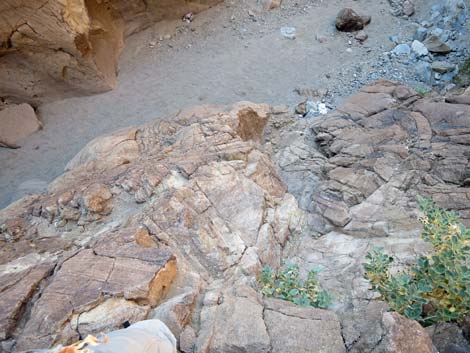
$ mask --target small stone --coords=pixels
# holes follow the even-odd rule
[[[417,40],[414,40],[411,46],[411,48],[416,55],[419,56],[425,56],[429,54],[428,50],[424,44]]]
[[[432,75],[431,65],[428,63],[424,61],[419,61],[415,66],[415,71],[419,79],[424,82],[428,83],[431,81]]]
[[[415,12],[415,8],[414,3],[410,0],[405,0],[403,3],[403,13],[404,15],[409,17],[413,15]]]
[[[34,109],[28,104],[24,103],[19,105],[8,105],[5,109],[0,111],[0,147],[19,148],[21,141],[33,133],[39,130],[42,126],[40,122],[37,118]]]
[[[191,326],[186,326],[180,336],[180,351],[184,353],[192,353],[194,350],[195,345],[196,341],[196,334],[194,330]]]
[[[347,47],[346,52],[351,53],[353,52],[352,48],[348,48]]]
[[[295,27],[291,27],[287,26],[285,27],[281,27],[280,31],[282,36],[285,38],[290,39],[295,39],[296,37],[296,29]]]
[[[457,72],[458,71],[450,71],[452,72],[448,72],[444,74],[442,74],[441,80],[444,81],[448,82],[453,80]]]
[[[357,31],[363,29],[366,25],[370,23],[371,18],[370,16],[360,16],[357,12],[350,8],[343,8],[338,14],[336,18],[336,27],[339,31],[350,32]]]
[[[430,28],[432,25],[433,24],[427,21],[422,21],[421,23],[421,27],[422,26],[426,28]]]
[[[282,0],[263,0],[262,3],[264,9],[267,10],[271,10],[280,7],[282,3]]]
[[[452,64],[448,62],[442,61],[436,61],[432,63],[432,70],[440,74],[444,74],[455,70],[455,65]]]
[[[393,53],[397,55],[408,55],[411,53],[411,49],[409,45],[405,43],[397,45],[393,50]]]
[[[321,88],[317,90],[318,96],[323,97],[327,96],[329,92],[330,91],[326,88]]]
[[[321,34],[318,34],[317,32],[316,36],[316,40],[321,43],[323,43],[327,42],[327,37],[325,35]]]
[[[427,28],[421,26],[417,28],[414,37],[414,39],[419,41],[422,42],[424,41],[428,33],[428,32]]]
[[[450,53],[452,50],[446,43],[442,42],[440,38],[439,37],[435,35],[431,35],[425,40],[424,44],[431,53],[444,54]]]
[[[191,23],[193,20],[194,16],[192,12],[190,12],[186,13],[182,18],[182,21],[187,23]]]
[[[394,36],[390,36],[389,39],[392,42],[396,44],[399,44],[400,40],[399,36],[397,35],[392,35]]]
[[[368,34],[364,31],[360,30],[362,31],[360,31],[355,35],[355,39],[359,41],[359,42],[363,42],[367,40],[368,38]]]

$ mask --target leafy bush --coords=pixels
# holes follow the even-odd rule
[[[467,58],[460,68],[460,72],[464,73],[462,74],[470,75],[470,58]]]
[[[297,265],[288,265],[283,267],[277,272],[267,266],[263,269],[260,280],[261,291],[263,295],[289,301],[302,306],[310,306],[318,308],[328,308],[331,302],[332,298],[326,291],[320,289],[320,285],[316,278],[318,271],[314,270],[309,271],[306,281],[301,280],[299,274],[299,269]]]
[[[381,294],[381,299],[388,303],[392,309],[411,319],[417,320],[425,326],[440,322],[446,322],[463,318],[470,310],[470,232],[460,221],[457,214],[437,208],[431,200],[419,198],[420,208],[424,215],[420,220],[423,226],[421,238],[433,245],[433,250],[429,256],[420,256],[414,264],[395,274],[391,274],[390,267],[394,263],[394,259],[383,252],[381,248],[369,252],[366,257],[367,261],[364,265],[366,278],[370,280],[373,289]]]

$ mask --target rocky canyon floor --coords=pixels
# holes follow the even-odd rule
[[[131,125],[145,123],[187,107],[203,104],[228,104],[243,100],[273,104],[286,104],[292,109],[304,99],[302,92],[328,89],[327,102],[332,107],[365,84],[379,78],[387,78],[408,82],[413,88],[418,84],[416,78],[390,66],[381,65],[381,57],[395,46],[390,36],[412,37],[416,27],[413,23],[427,17],[432,4],[425,1],[417,2],[417,12],[412,21],[391,15],[388,1],[363,0],[355,1],[312,0],[287,1],[280,8],[265,12],[252,11],[244,1],[228,1],[196,16],[193,22],[189,24],[178,21],[162,22],[129,38],[119,64],[119,84],[115,90],[98,95],[61,100],[39,106],[38,114],[45,128],[28,138],[19,150],[0,149],[0,208],[22,195],[17,188],[23,183],[40,188],[62,173],[67,162],[94,137]],[[369,37],[362,45],[351,34],[337,32],[334,27],[334,19],[339,9],[345,6],[352,6],[359,12],[372,16],[372,23],[365,29]],[[279,31],[282,26],[294,26],[297,32],[295,40],[284,38]]]

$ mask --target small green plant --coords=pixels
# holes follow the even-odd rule
[[[384,253],[382,248],[375,249],[366,256],[367,261],[364,265],[365,276],[370,282],[374,290],[380,293],[381,299],[388,303],[392,309],[411,319],[416,320],[425,326],[440,322],[447,322],[460,319],[470,312],[470,232],[460,221],[457,214],[436,207],[432,200],[419,198],[420,206],[423,216],[420,220],[423,226],[421,236],[423,240],[432,244],[434,250],[427,256],[420,256],[414,264],[395,274],[391,274],[391,267],[395,259]]]
[[[417,86],[415,89],[415,90],[420,96],[425,97],[428,92],[427,89],[421,86]]]
[[[470,75],[470,58],[467,58],[464,62],[460,68],[460,72],[466,75]]]
[[[269,267],[265,267],[262,271],[260,281],[259,280],[262,294],[268,297],[272,297],[289,301],[302,306],[310,306],[318,308],[328,308],[331,303],[332,298],[329,293],[321,289],[319,283],[316,278],[317,270],[311,270],[308,274],[306,281],[300,280],[299,269],[297,265],[288,265],[283,267],[277,272]]]

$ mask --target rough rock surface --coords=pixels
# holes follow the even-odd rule
[[[338,353],[342,353],[346,352],[343,340],[341,336],[341,324],[337,317],[333,312],[314,308],[306,309],[285,301],[271,299],[266,301],[265,314],[265,320],[268,332],[272,338],[271,345],[271,353],[295,352],[300,353],[319,353],[323,352]],[[313,338],[312,333],[316,333]],[[289,330],[285,331],[288,326]]]
[[[96,93],[111,89],[116,85],[117,65],[124,38],[131,33],[163,18],[177,18],[189,11],[199,12],[218,2],[218,0],[170,1],[155,1],[133,0],[129,1],[113,0],[100,1],[96,0],[45,1],[7,0],[0,3],[0,96],[10,101],[28,102],[32,103],[71,95]]]
[[[307,234],[290,242],[283,255],[299,264],[304,273],[317,266],[324,267],[319,275],[320,281],[335,297],[334,310],[341,316],[345,343],[350,352],[371,351],[382,338],[381,315],[388,308],[383,303],[371,301],[374,297],[369,291],[368,284],[363,278],[364,256],[371,247],[382,246],[390,253],[397,256],[401,264],[413,261],[417,255],[429,250],[427,245],[418,239],[420,228],[417,219],[417,196],[432,197],[440,207],[458,211],[466,225],[470,223],[468,159],[469,150],[467,142],[470,105],[452,104],[423,99],[410,88],[387,81],[381,81],[364,88],[335,111],[322,118],[285,122],[283,126],[287,133],[281,131],[271,141],[275,147],[274,157],[289,191],[298,199],[300,207],[308,212],[306,223]]]
[[[48,194],[28,196],[0,212],[1,257],[0,284],[10,295],[2,295],[1,307],[3,350],[19,351],[34,348],[47,348],[59,343],[67,344],[91,333],[106,332],[117,328],[126,321],[133,322],[149,318],[158,318],[165,322],[188,350],[192,347],[201,352],[229,352],[234,347],[246,352],[270,351],[271,341],[265,321],[263,300],[253,288],[261,266],[265,264],[279,265],[283,249],[289,238],[300,231],[303,220],[303,213],[278,176],[274,165],[259,144],[270,111],[268,106],[240,103],[228,110],[212,107],[203,107],[186,111],[144,127],[130,129],[93,141],[70,162],[65,173],[50,185]],[[318,338],[327,345],[342,341],[338,318],[332,312],[315,315],[315,327],[335,328],[327,338]],[[297,316],[309,316],[309,309],[301,309]]]
[[[370,23],[372,17],[368,16],[361,16],[355,11],[351,8],[343,8],[338,14],[336,18],[336,28],[340,31],[349,32],[362,30],[366,25]]]
[[[376,353],[405,353],[409,352],[424,353],[438,353],[433,344],[430,337],[424,328],[418,323],[408,319],[396,313],[387,313],[389,312],[383,314],[382,323],[384,330],[384,335],[381,340],[379,345],[371,352]]]
[[[17,105],[10,105],[0,111],[0,146],[3,147],[16,148],[20,147],[21,140],[27,137],[41,128],[42,126],[36,115],[35,110],[28,104],[25,103]]]
[[[187,110],[144,127],[133,127],[93,141],[68,164],[66,172],[50,185],[48,194],[28,196],[0,212],[0,289],[14,294],[1,297],[3,350],[12,351],[70,342],[87,333],[114,329],[124,322],[152,318],[163,320],[179,340],[179,346],[183,352],[305,352],[318,351],[379,352],[385,338],[402,345],[409,338],[399,332],[419,331],[424,352],[433,351],[425,332],[402,318],[387,314],[387,305],[376,300],[362,274],[363,257],[372,246],[380,245],[399,258],[399,265],[410,262],[429,249],[419,238],[416,195],[432,197],[440,206],[459,211],[465,223],[470,223],[468,122],[470,106],[423,99],[411,88],[387,81],[380,81],[347,100],[338,110],[320,118],[299,119],[284,110],[244,102],[225,109],[209,106]],[[297,307],[289,303],[263,299],[257,290],[256,277],[264,264],[277,268],[284,259],[299,264],[302,274],[317,266],[324,267],[318,276],[322,286],[334,295],[333,312]],[[298,335],[308,326],[308,334]]]
[[[389,1],[391,8],[391,13],[395,16],[403,16],[401,15],[409,16],[413,15],[415,11],[414,1],[412,0],[389,0]]]

